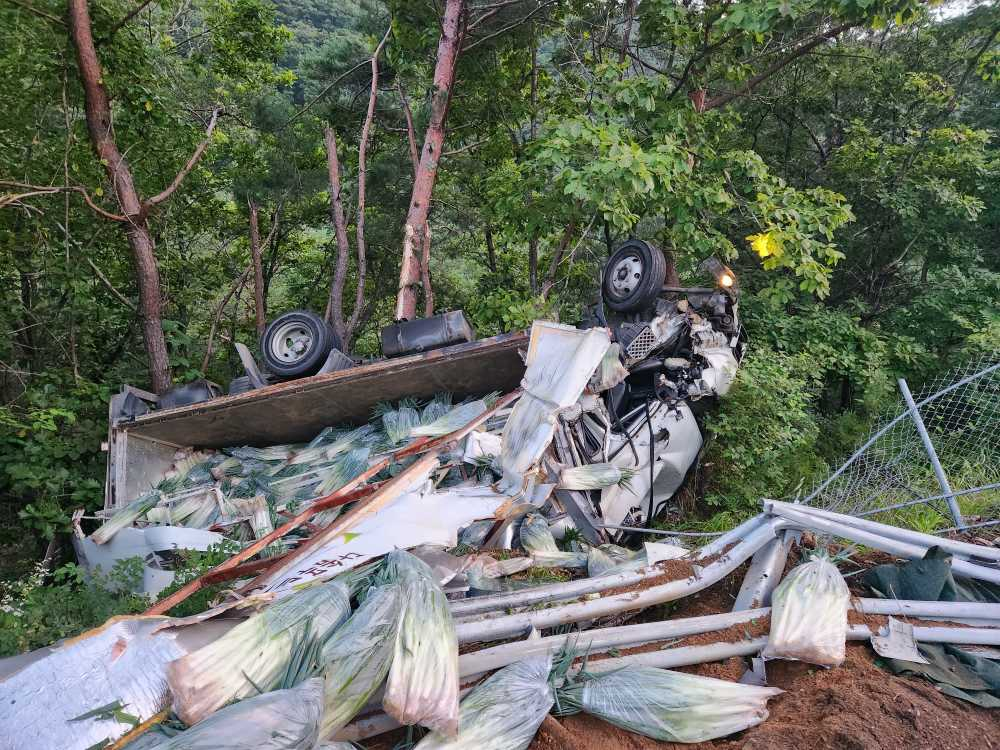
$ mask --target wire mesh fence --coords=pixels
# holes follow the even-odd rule
[[[881,520],[931,531],[953,526],[982,525],[996,519],[1000,511],[1000,352],[993,352],[933,378],[912,394],[919,417],[926,430],[926,441],[902,396],[895,416],[876,425],[863,443],[838,469],[803,496],[801,502],[852,515],[877,516]],[[935,471],[935,460],[939,462],[940,473]],[[962,509],[957,519],[955,509]]]

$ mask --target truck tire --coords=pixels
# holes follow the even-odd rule
[[[641,240],[629,240],[616,250],[606,265],[602,280],[602,295],[606,305],[617,312],[630,312],[643,310],[654,303],[662,288],[666,272],[666,260],[660,250]]]
[[[297,310],[280,315],[267,326],[261,341],[261,353],[266,369],[280,380],[292,379],[314,374],[318,371],[333,348],[340,348],[341,342],[329,324],[314,312],[303,310]]]

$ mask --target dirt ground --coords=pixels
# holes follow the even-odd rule
[[[528,750],[1000,750],[1000,710],[982,709],[940,694],[930,682],[917,678],[896,676],[876,666],[874,653],[866,642],[848,643],[846,664],[830,670],[796,662],[770,661],[767,667],[768,684],[787,692],[769,701],[769,718],[756,727],[726,738],[694,745],[660,742],[618,728],[592,717],[581,715],[559,718],[547,717]],[[614,624],[696,616],[731,611],[746,566],[705,591],[672,604],[651,608]],[[741,677],[747,666],[741,657],[725,661],[680,668],[684,672],[733,681]],[[727,634],[730,640],[767,632],[767,618],[739,627],[740,632],[695,635],[670,645],[686,646],[712,642]],[[856,569],[893,561],[892,557],[872,550],[855,558]],[[404,736],[398,732],[365,743],[372,750],[388,750]],[[800,549],[789,555],[788,570],[800,561]],[[864,594],[854,576],[849,579],[854,594]],[[812,538],[803,539],[804,548],[814,546]]]
[[[930,683],[919,679],[896,677],[876,666],[869,645],[860,643],[849,644],[844,666],[828,670],[794,662],[771,662],[768,666],[768,683],[787,692],[769,701],[770,716],[763,724],[726,739],[692,745],[659,742],[619,729],[597,719],[581,715],[549,720],[539,731],[529,750],[646,750],[651,748],[706,750],[886,750],[971,750],[1000,748],[1000,711],[989,711],[941,695]],[[729,670],[719,670],[720,665],[704,665],[693,672],[730,679],[743,666],[734,663]]]

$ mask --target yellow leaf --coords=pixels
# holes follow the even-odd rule
[[[782,252],[780,245],[769,232],[747,236],[746,240],[750,242],[753,250],[762,258],[766,258],[772,256],[780,256]]]
[[[146,111],[151,111],[153,107],[152,102],[148,100],[147,100],[144,105]]]
[[[104,192],[102,187],[98,186],[95,190],[94,192],[96,196],[100,197],[104,195]]]

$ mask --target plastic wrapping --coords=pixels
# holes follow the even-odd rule
[[[625,486],[635,474],[635,470],[608,463],[598,463],[566,468],[560,473],[559,488],[569,490],[597,490],[616,485]]]
[[[217,640],[168,665],[167,671],[175,711],[186,724],[193,725],[227,704],[271,689],[278,685],[294,655],[315,643],[323,644],[350,613],[349,592],[342,583],[329,582],[304,589],[273,603]]]
[[[416,426],[410,432],[410,436],[437,437],[447,435],[461,428],[486,411],[488,407],[484,400],[476,400],[453,407],[446,413],[438,417],[429,423]]]
[[[404,725],[419,724],[453,737],[458,731],[459,699],[458,643],[447,600],[432,570],[423,562],[408,552],[397,550],[386,556],[384,575],[391,580],[395,580],[402,590],[401,611],[392,660],[383,701],[384,711]]]
[[[521,523],[520,532],[521,544],[531,556],[535,566],[544,567],[583,568],[587,566],[587,554],[582,552],[567,552],[558,549],[553,535],[545,518],[538,514],[533,513],[527,515]]]
[[[197,725],[153,746],[152,750],[245,750],[249,748],[256,750],[313,750],[319,738],[319,724],[323,702],[323,679],[312,678],[291,689],[277,690],[253,697],[222,708]]]
[[[840,666],[846,657],[847,613],[851,594],[837,567],[824,557],[818,557],[793,569],[775,590],[772,596],[771,626],[767,645],[761,653],[764,658],[777,658],[797,660],[824,666]]]
[[[606,544],[589,550],[587,558],[587,571],[589,577],[596,577],[636,569],[646,564],[646,557],[644,551],[634,551],[612,544]]]
[[[323,648],[321,658],[325,665],[325,687],[323,716],[321,722],[321,736],[328,737],[348,724],[378,689],[388,674],[393,655],[401,608],[401,586],[390,585],[371,588],[358,610],[336,631]]]
[[[71,721],[77,717],[118,700],[129,714],[145,721],[170,705],[166,674],[167,663],[185,654],[172,632],[154,632],[171,619],[161,617],[130,617],[110,619],[105,625],[66,642],[48,655],[26,666],[0,683],[0,746],[6,750],[39,750],[46,747],[64,750],[84,750],[109,739],[115,740],[132,729],[132,725],[110,717]]]
[[[553,437],[557,412],[573,404],[579,399],[588,381],[610,345],[609,333],[604,329],[577,330],[572,327],[544,321],[535,321],[532,326],[523,385],[524,390],[504,426],[500,464],[504,473],[498,489],[504,494],[523,491],[526,481],[525,474],[538,463]]]
[[[415,750],[526,750],[555,701],[548,679],[552,664],[550,655],[529,658],[505,667],[471,690],[461,703],[458,736],[449,738],[436,732],[429,734],[417,744]]]
[[[619,343],[612,343],[602,359],[590,381],[589,388],[596,394],[610,389],[624,381],[629,373],[621,361],[621,348]]]
[[[781,693],[780,689],[742,684],[650,667],[625,667],[625,668],[596,676],[586,675],[558,690],[559,713],[585,712],[620,727],[661,741],[695,743],[723,737],[759,724],[768,717],[767,699]]]

